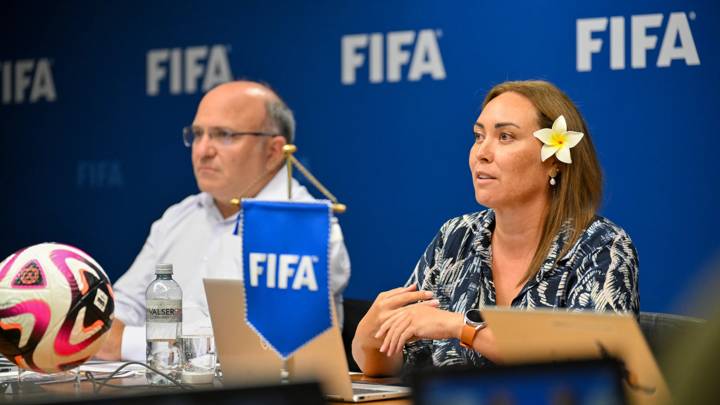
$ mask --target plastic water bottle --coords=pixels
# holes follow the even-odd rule
[[[173,271],[173,264],[157,264],[155,272],[156,278],[148,287],[146,291],[146,356],[148,365],[174,378],[178,377],[180,366],[180,353],[176,341],[181,334],[182,316],[182,290],[176,281],[172,279]],[[159,385],[172,384],[167,379],[158,374],[148,370],[146,377],[149,384]]]

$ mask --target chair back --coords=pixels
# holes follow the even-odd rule
[[[664,375],[668,375],[668,367],[663,361],[667,355],[675,348],[676,342],[683,342],[688,343],[687,339],[701,332],[708,321],[699,318],[663,313],[645,312],[641,312],[638,317],[638,323]]]
[[[350,299],[346,298],[343,300],[344,322],[342,333],[343,342],[345,349],[349,370],[357,372],[361,371],[352,357],[352,352],[351,347],[353,338],[358,324],[365,315],[372,304],[372,301],[355,299]]]

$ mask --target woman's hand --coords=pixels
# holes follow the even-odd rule
[[[427,307],[436,307],[439,303],[436,299],[431,299],[434,295],[429,291],[417,291],[417,285],[414,284],[407,287],[402,287],[380,293],[365,316],[358,325],[358,330],[362,330],[366,335],[376,342],[376,348],[380,348],[383,341],[382,337],[378,338],[377,334],[380,328],[384,323],[397,314],[410,304]]]
[[[407,287],[396,288],[379,294],[367,313],[359,323],[352,344],[353,357],[363,372],[368,375],[392,375],[402,364],[402,356],[387,357],[379,351],[384,339],[375,337],[382,325],[409,304],[430,308],[438,306],[438,301],[433,299],[432,291],[417,291],[417,285],[412,285]]]
[[[458,338],[463,324],[463,314],[451,312],[436,308],[437,305],[430,306],[421,303],[410,305],[393,312],[391,316],[384,321],[374,336],[377,339],[384,339],[379,350],[389,357],[401,352],[404,344],[413,339],[437,339]]]

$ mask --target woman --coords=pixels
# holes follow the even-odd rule
[[[353,356],[364,373],[371,375],[393,375],[403,366],[415,368],[428,366],[477,365],[499,360],[491,329],[472,322],[472,310],[494,305],[527,308],[539,307],[639,313],[637,254],[629,237],[619,226],[595,214],[601,201],[602,175],[586,124],[573,102],[554,85],[543,81],[505,82],[494,87],[485,98],[483,109],[474,126],[475,141],[470,151],[469,163],[477,202],[490,209],[452,219],[444,224],[419,261],[406,286],[381,293],[358,326],[352,345]]]

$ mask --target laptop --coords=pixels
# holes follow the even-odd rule
[[[498,350],[505,364],[509,364],[533,361],[560,361],[582,358],[618,358],[623,364],[623,384],[626,394],[632,403],[669,403],[670,397],[669,390],[656,361],[633,315],[623,315],[611,313],[554,311],[545,309],[539,309],[531,311],[507,308],[483,308],[482,313],[497,342]]]
[[[241,386],[275,384],[282,380],[281,372],[283,368],[283,361],[245,322],[245,295],[243,281],[234,279],[203,279],[216,346],[225,384]],[[350,376],[341,336],[332,304],[333,312],[333,326],[300,349],[289,359],[286,365],[290,382],[299,382],[320,380],[327,398],[349,402],[361,402],[410,396],[409,387],[380,384],[352,382]]]
[[[496,366],[479,368],[449,369],[433,369],[413,374],[411,380],[415,405],[480,404],[531,404],[535,405],[564,403],[621,405],[626,403],[622,382],[622,366],[618,361],[610,359],[595,359]]]

